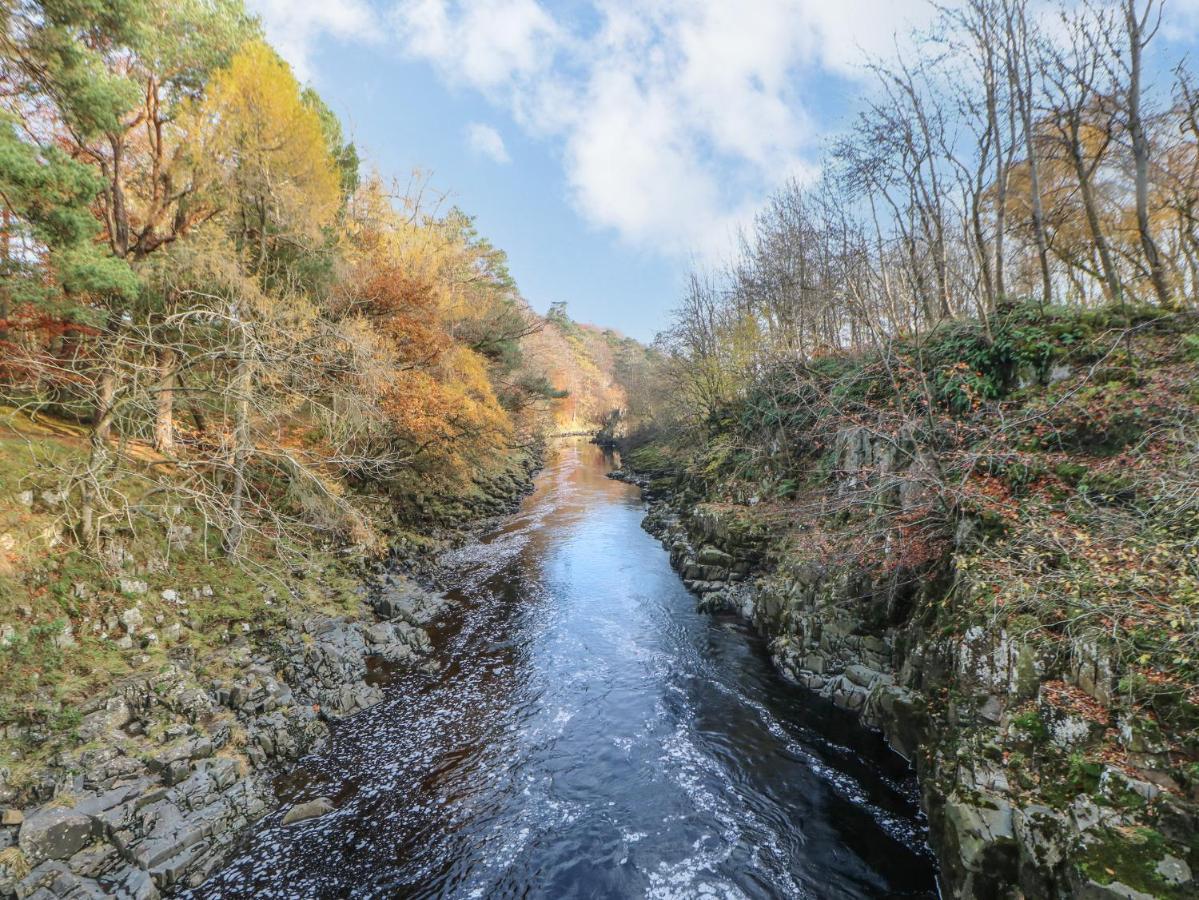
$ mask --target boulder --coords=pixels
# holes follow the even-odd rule
[[[85,741],[95,740],[127,724],[133,716],[126,699],[118,696],[107,699],[102,707],[84,716],[79,728],[80,737]]]
[[[46,490],[41,493],[40,498],[43,504],[49,509],[55,509],[61,506],[66,500],[67,495],[65,491],[57,490]]]
[[[701,565],[718,567],[726,569],[732,565],[734,561],[730,555],[713,546],[709,545],[702,548],[697,556],[697,562]]]
[[[1158,876],[1167,883],[1173,886],[1186,884],[1192,880],[1192,870],[1186,861],[1178,857],[1167,854],[1157,862],[1155,869]]]
[[[332,802],[327,797],[318,797],[312,800],[293,805],[283,817],[281,824],[286,826],[322,816],[334,810]]]
[[[955,794],[947,800],[945,807],[946,822],[952,832],[957,846],[960,863],[965,870],[989,871],[996,875],[995,864],[999,861],[996,857],[1006,856],[1005,850],[1015,850],[1015,837],[1012,805],[1002,798],[992,795],[977,804],[969,801],[960,795]]]
[[[143,616],[139,608],[135,606],[122,612],[119,617],[122,624],[128,633],[132,635],[140,628],[144,620]]]
[[[92,817],[72,809],[58,808],[47,808],[38,811],[26,818],[21,826],[18,840],[20,848],[32,863],[48,859],[67,859],[91,843],[97,831]]]
[[[846,667],[844,671],[845,676],[856,685],[866,688],[872,688],[877,682],[892,683],[894,677],[876,671],[859,664],[853,664]]]
[[[133,596],[145,594],[149,589],[148,584],[144,581],[139,579],[128,577],[121,577],[118,582],[121,593],[129,596]]]

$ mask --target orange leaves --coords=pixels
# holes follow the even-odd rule
[[[1044,682],[1041,688],[1041,697],[1054,708],[1105,726],[1109,723],[1110,716],[1107,708],[1080,689],[1061,680],[1053,680]]]
[[[385,259],[371,260],[358,267],[342,286],[342,292],[390,344],[399,365],[424,366],[433,364],[452,343],[452,338],[439,328],[436,287],[396,261]]]
[[[413,369],[397,371],[380,401],[389,424],[418,455],[436,446],[455,464],[461,461],[458,457],[482,446],[493,446],[510,434],[510,422],[496,399],[482,360],[467,348],[453,347],[445,356],[437,374]]]
[[[395,379],[386,390],[381,402],[382,407],[391,425],[419,446],[442,441],[452,436],[452,429],[449,423],[452,412],[450,398],[438,381],[427,373],[413,370],[395,372]]]
[[[396,212],[383,184],[376,178],[363,185],[350,203],[346,237],[342,249],[348,264],[334,290],[335,312],[347,322],[346,333],[354,335],[355,352],[372,360],[370,376],[362,379],[361,389],[372,395],[387,430],[408,459],[466,474],[468,457],[505,448],[512,424],[497,398],[487,360],[473,350],[459,328],[459,277],[475,251],[448,222],[416,213],[405,217]],[[498,302],[498,298],[481,296],[477,303]]]

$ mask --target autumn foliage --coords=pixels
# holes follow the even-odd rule
[[[477,232],[469,215],[442,205],[419,174],[403,189],[364,168],[336,117],[311,88],[303,88],[237,1],[190,4],[148,0],[116,4],[97,19],[91,5],[18,3],[4,21],[0,149],[0,396],[8,405],[73,419],[90,427],[88,463],[66,474],[74,537],[97,552],[129,513],[128,500],[116,487],[134,474],[129,448],[152,445],[165,463],[153,470],[157,493],[196,508],[232,558],[256,537],[334,535],[370,543],[379,537],[368,510],[371,496],[456,495],[554,431],[597,428],[625,402],[615,383],[609,337],[562,320],[548,323],[526,305],[508,271],[505,255]]]

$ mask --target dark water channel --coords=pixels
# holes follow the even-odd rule
[[[845,715],[782,680],[772,668],[761,640],[738,618],[700,615],[657,542],[638,527],[644,511],[635,488],[603,477],[613,463],[588,443],[563,443],[518,515],[496,533],[445,560],[459,576],[455,610],[431,632],[445,667],[439,675],[405,674],[389,688],[388,700],[342,724],[324,751],[302,762],[292,799],[330,796],[339,809],[321,818],[283,829],[277,813],[266,820],[229,867],[194,893],[206,897],[529,897],[548,898],[935,897],[934,865],[924,847],[913,779],[901,762]]]

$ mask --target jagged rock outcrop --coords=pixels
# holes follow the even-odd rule
[[[89,742],[56,762],[57,776],[41,785],[42,806],[5,810],[0,836],[0,896],[21,898],[155,898],[183,885],[197,885],[223,863],[241,831],[274,808],[273,775],[314,748],[328,735],[329,723],[363,710],[382,699],[382,689],[366,680],[370,658],[401,667],[436,667],[424,626],[447,609],[445,598],[398,575],[382,577],[371,595],[381,620],[316,617],[293,621],[268,654],[241,638],[226,650],[229,676],[201,683],[184,663],[127,684],[84,711],[79,734]],[[309,803],[288,813],[290,825],[329,811]]]
[[[972,595],[969,571],[946,569],[896,573],[814,553],[801,554],[771,546],[771,536],[744,507],[687,501],[683,488],[670,495],[657,479],[643,526],[661,541],[702,608],[738,611],[767,634],[774,659],[784,675],[882,730],[893,747],[915,764],[947,894],[962,898],[1084,898],[1199,897],[1195,868],[1199,815],[1170,779],[1166,749],[1141,719],[1122,712],[1115,728],[1092,709],[1112,707],[1118,674],[1099,642],[1071,638],[1047,651],[989,620],[964,621],[949,600]],[[906,436],[886,440],[858,427],[839,432],[832,451],[834,492],[860,492],[865,485],[890,509],[910,510],[928,502],[938,463]],[[1077,775],[1084,792],[1062,774],[1081,749],[1114,732],[1117,745],[1137,767],[1134,773],[1115,763]],[[959,547],[970,539],[969,522],[956,536]],[[1048,756],[1062,761],[1061,770],[1036,761]],[[626,472],[618,476],[645,486],[647,479]]]

